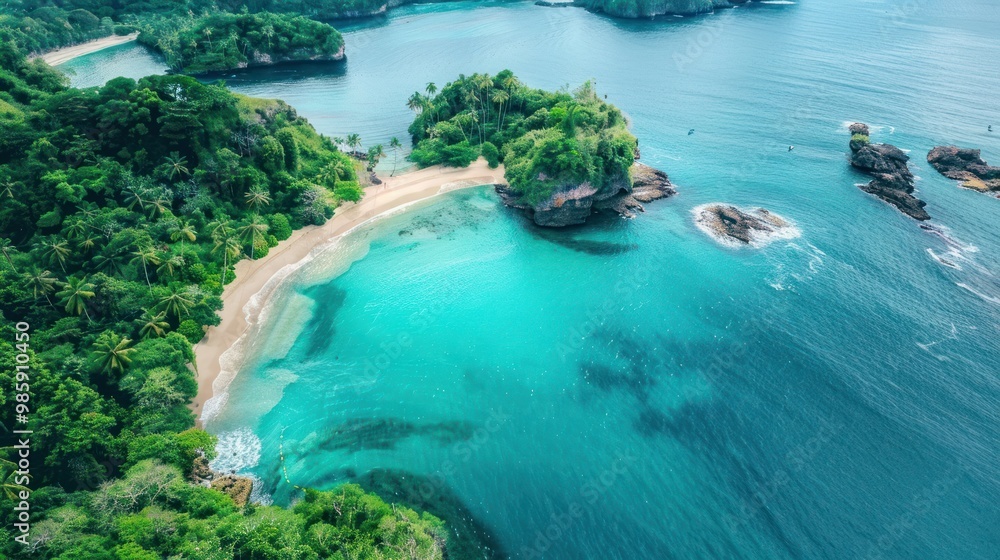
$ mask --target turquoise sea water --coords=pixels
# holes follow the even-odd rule
[[[995,98],[1000,86],[1000,7],[988,0],[810,1],[798,4],[756,5],[697,18],[617,21],[574,9],[548,9],[525,3],[420,5],[344,26],[349,61],[333,66],[298,66],[233,74],[225,81],[239,92],[285,99],[327,135],[359,132],[367,144],[405,136],[408,94],[461,74],[510,68],[532,86],[551,88],[595,78],[598,89],[630,116],[646,163],[668,171],[681,194],[653,204],[637,220],[599,219],[584,229],[538,231],[484,188],[450,194],[362,229],[293,272],[264,307],[224,407],[206,426],[220,437],[220,466],[258,476],[260,492],[287,503],[294,484],[326,487],[384,468],[418,481],[409,500],[456,496],[511,558],[995,558],[1000,547],[1000,200],[958,188],[924,163],[927,150],[941,143],[983,148],[984,159],[1000,163],[1000,107]],[[940,234],[933,234],[853,185],[866,180],[847,166],[847,122],[874,124],[874,138],[912,151],[917,187]],[[723,248],[694,227],[691,209],[715,201],[765,207],[794,221],[802,236],[757,249]],[[137,46],[124,46],[72,61],[80,85],[163,70],[161,63]]]

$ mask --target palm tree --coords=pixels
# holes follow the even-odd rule
[[[225,281],[228,270],[228,259],[238,257],[242,251],[242,247],[237,239],[229,234],[230,232],[227,231],[218,235],[214,236],[215,241],[215,245],[213,249],[213,253],[217,251],[221,248],[223,251],[224,259],[220,284],[225,285]]]
[[[480,144],[482,144],[484,140],[484,134],[483,127],[479,126],[480,120],[479,114],[475,110],[469,111],[469,117],[470,121],[475,128],[478,132],[480,137]]]
[[[151,283],[149,278],[147,265],[152,264],[157,265],[159,262],[156,253],[151,246],[145,246],[143,247],[137,247],[136,251],[132,253],[134,259],[131,259],[130,264],[135,264],[137,261],[142,263],[144,273],[148,288],[151,290]]]
[[[57,261],[65,274],[66,272],[65,263],[71,253],[67,240],[61,240],[54,236],[50,236],[49,238],[41,242],[38,246],[42,251],[42,257],[46,259],[51,264]]]
[[[510,95],[505,91],[501,89],[496,89],[491,98],[493,102],[499,105],[497,122],[498,126],[498,130],[502,128],[502,119],[504,103],[510,99]]]
[[[158,305],[166,315],[173,315],[179,319],[184,315],[188,313],[190,308],[194,303],[185,292],[180,291],[175,287],[171,289],[168,295],[163,298]]]
[[[84,202],[76,206],[78,212],[82,214],[85,218],[92,218],[96,216],[98,207],[96,203],[90,202]]]
[[[213,239],[215,239],[221,235],[228,235],[232,230],[232,221],[228,219],[228,217],[222,214],[215,220],[207,224],[207,226]]]
[[[76,219],[66,225],[65,230],[65,234],[68,239],[75,239],[81,237],[86,233],[89,227],[83,219]]]
[[[182,267],[185,263],[184,257],[181,255],[170,255],[165,253],[157,256],[161,263],[157,269],[157,274],[160,276],[169,276],[173,279],[177,268]]]
[[[339,159],[335,159],[321,169],[320,173],[317,178],[325,184],[329,185],[332,180],[332,187],[336,187],[337,183],[346,173],[346,168],[344,162]]]
[[[111,275],[120,275],[121,271],[120,261],[124,255],[119,251],[110,253],[107,247],[105,251],[95,257],[93,261],[96,270]]]
[[[506,89],[509,94],[513,94],[514,91],[520,83],[518,79],[512,74],[509,74],[502,82],[502,86]]]
[[[75,277],[69,277],[63,289],[63,290],[56,294],[60,298],[65,307],[66,312],[77,315],[85,314],[90,322],[92,320],[86,308],[86,302],[95,296],[94,285],[88,282],[86,277],[79,278]]]
[[[428,97],[432,97],[437,93],[438,89],[436,85],[432,82],[428,82],[426,86],[426,92]]]
[[[361,144],[360,134],[352,133],[347,135],[347,143],[349,147],[351,147],[352,152],[356,153],[358,148]]]
[[[492,78],[488,75],[484,74],[478,78],[475,82],[479,89],[485,92],[483,99],[486,100],[490,99],[490,90],[493,84]],[[482,103],[484,112],[484,121],[489,120],[489,106],[486,102]]]
[[[212,32],[211,28],[204,28],[203,33],[206,37],[209,43],[209,51],[213,50],[211,39]]]
[[[418,114],[425,108],[425,101],[423,96],[418,92],[414,92],[407,101],[407,107],[411,110]]]
[[[16,247],[13,244],[11,239],[7,238],[0,238],[0,251],[6,259],[16,274],[17,270],[12,260],[11,254],[17,251]]]
[[[393,168],[390,176],[394,175],[396,169],[398,158],[398,151],[401,147],[401,143],[397,137],[391,137],[389,145],[391,150],[393,154]]]
[[[275,31],[272,25],[266,25],[261,28],[261,34],[268,38],[268,43],[269,49],[272,45],[272,39],[275,34]]]
[[[176,175],[186,176],[191,174],[187,166],[187,158],[180,156],[179,152],[174,151],[170,153],[170,155],[164,158],[165,164],[167,168],[169,179],[173,180]]]
[[[265,190],[257,188],[253,188],[245,195],[247,206],[258,212],[261,206],[266,206],[270,204],[271,200],[269,193]]]
[[[48,270],[41,270],[34,268],[31,272],[25,273],[24,276],[36,299],[41,295],[45,297],[50,306],[54,307],[49,295],[55,292],[59,283],[57,278]]]
[[[257,243],[264,241],[264,233],[268,231],[268,226],[258,214],[254,214],[247,225],[243,226],[239,231],[241,236],[246,243],[248,239],[251,246],[251,259],[255,259],[255,247]]]
[[[19,182],[8,180],[10,179],[5,179],[0,185],[0,196],[4,196],[13,199],[14,197],[13,189],[21,184]]]
[[[133,187],[126,188],[125,197],[125,201],[129,210],[133,210],[135,206],[139,206],[140,210],[144,210],[144,206],[146,201],[143,197],[145,193],[139,191]]]
[[[371,147],[368,152],[368,170],[373,171],[382,157],[384,156],[384,150],[382,144],[378,144]]]
[[[153,200],[147,201],[150,206],[149,215],[150,221],[161,215],[170,209],[170,205],[168,200],[162,197],[159,197]]]
[[[572,137],[575,133],[576,127],[576,121],[579,109],[579,105],[572,103],[567,107],[564,123],[565,130],[567,135]]]
[[[339,148],[340,150],[345,141],[343,137],[333,137],[332,140],[339,151]]]
[[[175,242],[180,240],[182,244],[182,252],[183,250],[185,241],[194,242],[197,237],[196,230],[190,221],[179,219],[173,224],[170,236],[171,240]]]
[[[144,314],[142,320],[145,322],[139,331],[140,338],[144,340],[153,337],[163,337],[170,324],[165,320],[166,316],[166,311],[162,311],[154,315],[149,311],[144,309]]]
[[[85,238],[81,240],[77,243],[78,247],[84,252],[87,253],[91,252],[96,245],[98,238],[94,235],[90,235]]]
[[[111,374],[118,373],[119,375],[124,372],[125,367],[132,361],[129,356],[134,350],[134,348],[130,348],[131,340],[113,333],[106,337],[102,337],[99,341],[94,343],[94,349],[92,353],[101,359],[101,371]]]

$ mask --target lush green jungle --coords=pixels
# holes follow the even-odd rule
[[[438,91],[435,84],[429,84],[425,93],[414,92],[407,105],[418,114],[409,129],[415,145],[410,159],[422,166],[438,164],[463,167],[482,154],[493,167],[503,162],[510,187],[527,203],[533,204],[550,196],[559,186],[580,184],[586,182],[599,190],[613,182],[627,181],[635,156],[638,141],[627,129],[626,119],[618,109],[600,99],[592,84],[588,82],[572,92],[549,92],[526,87],[508,69],[493,76],[478,74],[463,76]]]
[[[188,404],[196,391],[192,344],[201,338],[205,326],[217,323],[223,285],[234,278],[233,264],[241,258],[259,258],[297,227],[326,220],[342,200],[359,200],[358,164],[282,102],[247,98],[185,76],[153,76],[141,80],[117,79],[100,88],[81,90],[66,87],[64,77],[41,61],[25,59],[26,46],[7,40],[0,49],[0,385],[18,390],[0,395],[0,467],[1,555],[11,558],[442,558],[446,537],[440,520],[394,505],[349,484],[328,492],[307,491],[294,509],[245,505],[219,490],[196,483],[196,473],[214,454],[214,437],[196,428]],[[30,508],[31,532],[23,535],[15,525],[24,508]],[[30,441],[30,469],[18,463],[24,437]]]
[[[305,17],[263,12],[252,14],[247,13],[233,14],[223,13],[198,17],[189,16],[151,18],[149,22],[138,26],[141,31],[138,41],[161,52],[172,69],[179,72],[194,74],[258,65],[267,65],[285,61],[314,60],[331,60],[342,58],[344,42],[339,32],[329,25]]]

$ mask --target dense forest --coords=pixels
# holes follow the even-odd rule
[[[550,92],[526,87],[508,69],[494,76],[479,74],[464,76],[438,90],[434,84],[428,84],[426,93],[414,92],[407,105],[418,114],[409,128],[415,147],[410,158],[420,166],[434,165],[465,166],[481,154],[494,166],[502,162],[511,188],[528,205],[549,197],[560,185],[588,183],[599,190],[611,182],[627,179],[635,157],[637,141],[628,131],[625,118],[618,109],[600,99],[589,81],[574,92]]]
[[[141,31],[139,41],[161,52],[172,71],[194,74],[289,61],[324,60],[335,60],[343,57],[344,42],[339,32],[329,25],[300,16],[281,15],[265,12],[233,14],[222,13],[198,17],[171,17],[151,18],[137,26]]]
[[[203,59],[205,68],[235,67],[253,58],[249,50],[277,56],[336,53],[342,44],[339,35],[328,25],[304,18],[327,20],[340,17],[355,17],[373,14],[410,2],[401,0],[346,0],[288,1],[264,0],[247,2],[234,0],[144,0],[140,1],[66,0],[55,2],[44,0],[11,0],[0,7],[0,42],[11,42],[27,53],[37,53],[114,34],[125,35],[141,27],[152,32],[147,35],[148,44],[158,45],[163,37],[166,41],[160,46],[173,69],[198,68],[191,57]],[[190,31],[197,44],[172,42],[176,35]],[[247,14],[260,14],[261,18],[247,18]],[[203,33],[206,28],[211,29],[211,37]],[[228,65],[221,63],[219,59],[231,61]],[[217,50],[219,42],[227,48]],[[307,53],[294,53],[305,48]]]
[[[29,10],[12,9],[8,6],[0,12],[0,43],[12,44],[26,52],[39,52],[107,36],[115,32],[115,24],[110,17],[99,17],[89,11],[82,9],[63,9],[55,7],[45,7]],[[128,28],[120,28],[123,34],[129,32]]]
[[[591,10],[622,18],[642,18],[668,14],[680,14],[685,15],[707,13],[719,8],[727,8],[737,4],[744,4],[748,0],[574,0],[575,3]]]
[[[6,388],[0,395],[0,558],[442,558],[445,538],[441,522],[347,485],[325,492],[308,491],[293,509],[248,504],[205,482],[207,461],[214,457],[214,436],[196,428],[188,404],[196,391],[192,346],[206,326],[217,323],[222,287],[234,279],[233,264],[241,258],[259,258],[295,228],[326,220],[340,201],[360,198],[356,163],[282,102],[250,98],[179,75],[113,80],[102,88],[67,89],[64,77],[39,60],[26,60],[23,45],[0,43],[0,385]],[[30,469],[18,463],[23,437],[30,439]],[[25,507],[30,511],[31,532],[24,534],[16,524]]]

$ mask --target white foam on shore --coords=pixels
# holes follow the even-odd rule
[[[228,401],[228,389],[247,359],[249,342],[254,339],[262,324],[266,323],[271,310],[271,297],[287,278],[303,266],[314,259],[316,249],[298,262],[284,266],[271,277],[257,293],[250,297],[242,310],[248,327],[235,342],[219,356],[220,370],[213,382],[213,396],[204,403],[200,418],[203,426],[222,411]]]
[[[244,427],[233,431],[220,434],[216,445],[217,457],[208,464],[212,470],[222,474],[234,474],[241,477],[250,479],[252,483],[250,502],[263,505],[270,505],[273,501],[272,497],[263,490],[263,482],[257,475],[247,472],[258,465],[262,454],[262,442],[251,429]]]
[[[236,430],[219,434],[216,446],[217,457],[209,463],[212,470],[224,474],[240,474],[258,465],[261,457],[262,447],[261,439],[249,428],[243,427]]]
[[[750,247],[759,249],[779,240],[788,240],[801,237],[801,230],[790,220],[779,215],[772,213],[768,216],[760,213],[759,208],[747,208],[719,202],[713,202],[694,207],[691,211],[694,218],[695,225],[703,232],[721,245],[732,248]],[[706,222],[705,213],[708,208],[714,206],[731,206],[744,213],[766,221],[776,218],[784,222],[786,226],[776,226],[769,223],[774,229],[769,232],[754,230],[750,232],[751,241],[748,245],[731,237],[719,234]]]
[[[273,497],[265,492],[263,489],[263,481],[257,475],[249,474],[245,477],[251,479],[252,486],[249,502],[265,506],[273,504]]]

